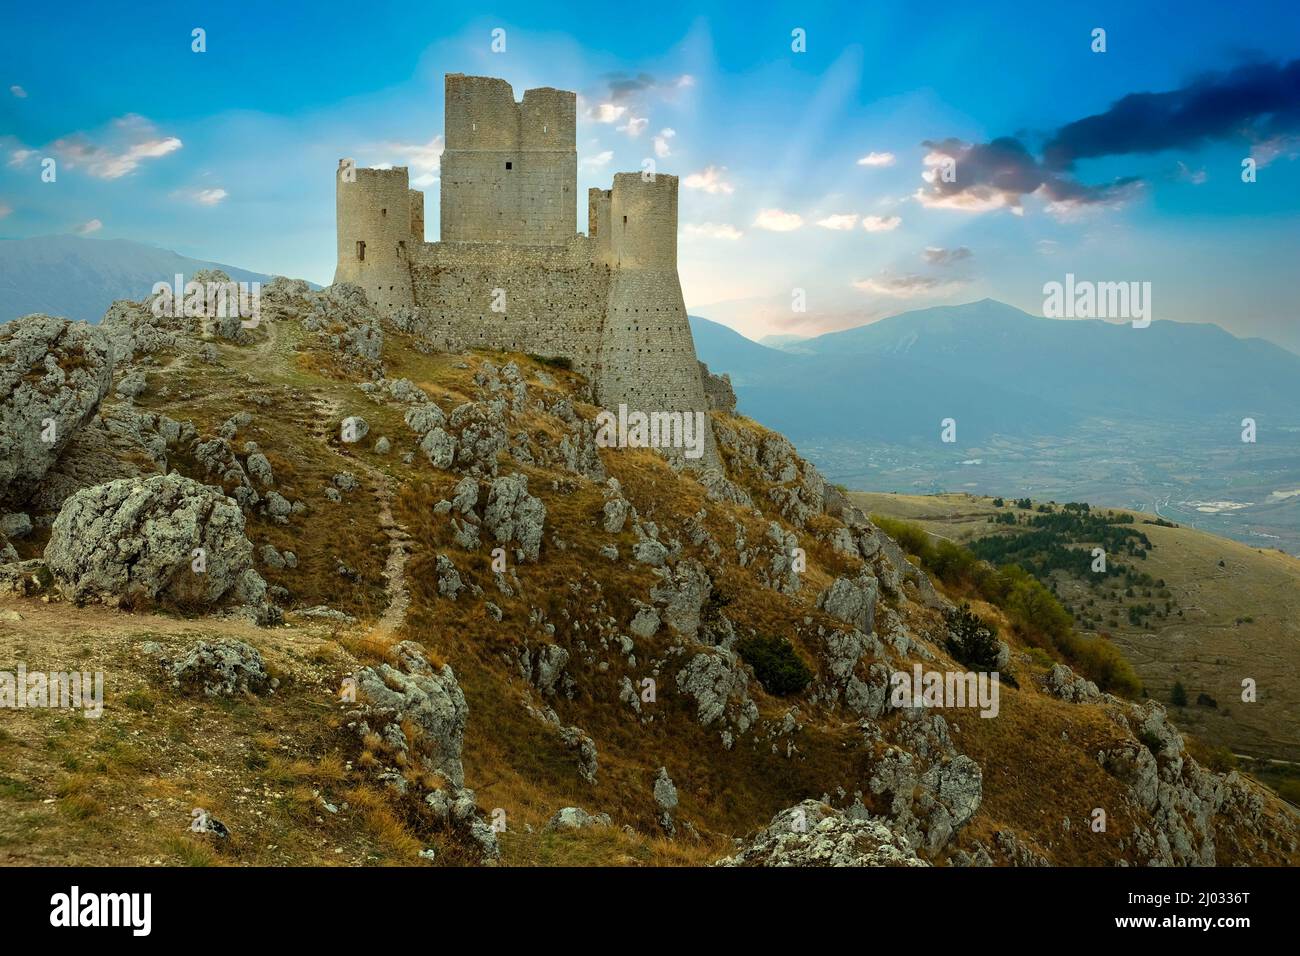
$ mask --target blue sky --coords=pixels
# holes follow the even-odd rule
[[[1239,335],[1261,335],[1300,352],[1300,326],[1294,280],[1300,242],[1300,97],[1288,97],[1300,57],[1300,5],[1292,3],[1068,4],[707,4],[685,9],[621,4],[497,4],[146,2],[111,9],[106,4],[11,5],[0,41],[0,237],[68,232],[148,242],[194,256],[326,283],[333,277],[334,169],[343,155],[366,165],[407,165],[426,191],[430,241],[435,236],[444,72],[504,76],[516,89],[551,85],[579,92],[579,195],[654,156],[659,170],[682,176],[680,266],[688,307],[755,337],[771,333],[815,334],[914,308],[991,296],[1038,313],[1044,284],[1073,274],[1098,281],[1150,281],[1154,318],[1218,322]],[[956,161],[956,184],[926,181],[946,156]],[[1254,156],[1258,181],[1241,182],[1241,161]],[[56,183],[39,178],[44,157],[58,161]],[[191,52],[194,27],[206,30],[207,52]],[[806,291],[807,312],[791,311],[795,288]],[[806,53],[791,50],[795,28],[806,31]],[[505,29],[506,52],[490,50],[496,28]],[[1097,27],[1106,30],[1106,52],[1091,51]]]

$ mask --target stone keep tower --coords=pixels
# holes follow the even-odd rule
[[[362,287],[372,302],[380,309],[387,311],[414,305],[409,260],[423,242],[423,192],[409,189],[407,168],[380,169],[358,168],[341,159],[336,179],[337,264],[334,283],[349,282]]]
[[[516,103],[511,86],[503,79],[449,74],[445,78],[445,147],[441,162],[440,239],[445,242],[494,241],[524,244],[562,244],[576,235],[576,94],[549,88],[526,90],[522,103]]]

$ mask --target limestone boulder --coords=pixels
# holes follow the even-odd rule
[[[63,590],[75,601],[98,600],[114,603],[126,597],[213,605],[229,595],[237,600],[254,596],[253,545],[246,536],[244,516],[237,504],[218,489],[174,473],[145,479],[122,479],[81,490],[68,499],[55,519],[44,559]]]
[[[660,568],[655,570],[660,580],[650,591],[651,599],[659,606],[663,621],[676,632],[685,637],[694,638],[699,632],[702,610],[712,591],[712,582],[703,565],[697,559],[691,558],[680,562],[673,568]]]
[[[673,813],[677,807],[679,800],[677,790],[665,767],[660,767],[653,785],[653,797],[659,813],[659,821],[661,826],[671,837],[675,832],[675,825],[673,819]]]
[[[818,606],[828,614],[852,625],[867,635],[874,631],[876,607],[879,595],[879,587],[875,578],[865,573],[854,579],[843,577],[837,578],[832,585],[820,594],[817,602]]]
[[[739,852],[718,862],[718,866],[806,867],[922,867],[931,865],[918,857],[907,838],[890,827],[886,821],[870,817],[862,818],[833,809],[817,801],[807,800],[777,814],[769,825],[745,843]]]
[[[591,814],[579,807],[565,807],[556,812],[545,825],[544,832],[558,832],[610,826],[612,821],[608,814]]]
[[[534,562],[538,560],[547,511],[544,502],[529,493],[527,475],[515,474],[494,479],[491,484],[482,522],[484,529],[499,543],[515,543],[515,559],[522,562]]]
[[[200,641],[175,659],[163,658],[160,662],[173,685],[183,691],[214,697],[265,693],[272,685],[261,654],[249,644],[235,640]]]

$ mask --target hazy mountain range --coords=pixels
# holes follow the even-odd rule
[[[796,352],[765,347],[705,318],[692,317],[698,355],[713,371],[730,373],[743,413],[787,435],[835,480],[855,489],[920,493],[950,491],[1082,501],[1143,510],[1252,543],[1300,553],[1300,356],[1262,339],[1238,339],[1216,325],[1156,321],[1145,329],[1093,320],[1067,321],[1035,317],[995,300],[921,310],[798,342]],[[941,442],[941,421],[956,421],[956,442]],[[1242,421],[1255,420],[1257,442],[1242,442]]]
[[[1062,321],[1035,317],[993,299],[904,313],[867,325],[800,341],[797,353],[765,347],[705,318],[691,318],[699,357],[715,370],[730,372],[745,413],[797,438],[857,437],[900,441],[937,439],[942,418],[958,420],[958,445],[999,435],[1037,435],[1064,432],[1085,418],[1109,417],[1150,422],[1200,422],[1237,430],[1244,416],[1275,424],[1300,425],[1300,356],[1260,339],[1238,339],[1217,326],[1158,321],[1143,329],[1095,320]]]
[[[237,281],[269,281],[270,276],[227,265],[193,259],[163,249],[124,239],[100,239],[69,235],[0,240],[0,322],[33,313],[44,313],[97,323],[114,299],[144,299],[158,281],[172,282],[177,272],[189,278],[200,269],[221,269]]]

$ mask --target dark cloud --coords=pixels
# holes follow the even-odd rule
[[[1160,93],[1134,93],[1119,99],[1106,111],[1062,126],[1047,142],[1043,151],[1043,165],[1054,170],[1070,169],[1079,159],[1197,148],[1211,141],[1243,136],[1254,142],[1263,142],[1300,133],[1300,59],[1286,64],[1250,64],[1228,72],[1203,75],[1181,89]]]
[[[1002,136],[988,143],[972,144],[951,138],[923,143],[930,151],[925,161],[929,168],[925,174],[928,185],[917,192],[916,198],[927,206],[977,211],[1006,207],[1019,211],[1023,196],[1037,193],[1048,201],[1065,207],[1117,203],[1127,198],[1138,185],[1138,179],[1126,178],[1102,185],[1086,185],[1050,170],[1037,160],[1018,139]],[[948,161],[952,162],[952,175],[945,178],[944,171]]]
[[[1016,137],[1002,137],[986,143],[966,143],[952,138],[922,143],[931,151],[926,158],[926,184],[915,197],[926,206],[979,211],[1007,207],[1019,213],[1024,195],[1037,194],[1060,211],[1086,206],[1122,203],[1143,185],[1139,177],[1126,177],[1095,185],[1082,183],[1069,174],[1081,159],[1151,153],[1176,149],[1195,149],[1210,141],[1244,137],[1265,159],[1287,147],[1300,133],[1300,59],[1287,64],[1252,64],[1224,73],[1206,74],[1177,90],[1161,93],[1134,93],[1119,99],[1107,111],[1064,125],[1048,137],[1039,160]],[[945,181],[942,164],[949,159],[955,162],[953,181]]]

